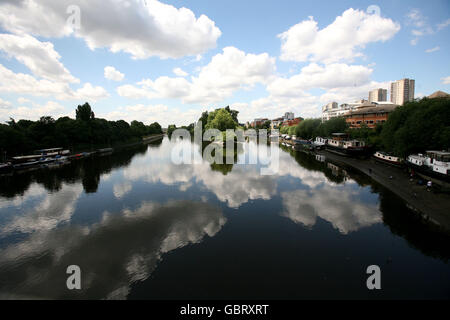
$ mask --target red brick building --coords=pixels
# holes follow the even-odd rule
[[[282,125],[283,126],[287,126],[289,127],[298,125],[303,119],[299,117],[297,118],[296,118],[292,120],[288,120],[283,122]]]
[[[343,115],[347,122],[351,128],[359,128],[364,123],[370,128],[374,128],[377,124],[381,124],[387,121],[389,114],[395,110],[399,106],[395,105],[378,105],[371,107],[364,107],[347,113]]]

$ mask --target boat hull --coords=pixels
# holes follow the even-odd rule
[[[425,179],[436,180],[445,182],[450,183],[450,175],[446,175],[436,172],[425,166],[419,166],[410,162],[407,162],[407,166],[412,169]]]
[[[326,148],[327,151],[335,153],[341,155],[351,157],[366,157],[368,152],[368,149],[364,147],[358,147],[348,148],[336,147],[331,145],[327,145]]]
[[[404,163],[402,162],[391,161],[389,160],[380,158],[376,156],[372,156],[374,160],[378,161],[378,162],[386,164],[397,167],[399,168],[404,167]]]

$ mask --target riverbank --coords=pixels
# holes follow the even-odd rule
[[[429,220],[446,230],[450,230],[450,196],[446,194],[432,192],[427,190],[426,186],[418,185],[417,179],[410,180],[410,178],[404,170],[386,164],[380,163],[373,159],[358,159],[336,155],[336,154],[326,151],[318,151],[317,153],[325,156],[332,161],[353,167],[358,170],[367,175],[400,197],[415,211],[421,214],[424,218]]]
[[[106,145],[99,148],[90,148],[89,151],[83,150],[72,150],[72,152],[63,156],[59,155],[56,157],[50,156],[44,161],[37,161],[33,159],[21,167],[17,167],[10,163],[4,164],[1,168],[0,175],[11,175],[14,173],[22,173],[41,169],[61,167],[69,163],[73,160],[76,160],[88,157],[109,155],[115,152],[119,152],[135,146],[149,144],[160,141],[164,138],[165,134],[154,134],[156,135],[147,136],[136,141],[110,146]]]

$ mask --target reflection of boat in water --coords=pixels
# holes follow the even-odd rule
[[[397,166],[399,167],[403,165],[403,159],[402,159],[399,157],[394,156],[388,153],[377,151],[373,156],[375,160],[392,165]]]
[[[297,139],[298,140],[293,140],[294,144],[294,149],[297,151],[310,151],[314,150],[314,147],[311,141],[307,140],[303,140]]]
[[[101,154],[107,153],[111,153],[113,152],[113,148],[105,148],[97,150],[98,153]]]
[[[0,174],[3,174],[11,172],[13,168],[12,164],[8,162],[9,163],[0,163]]]
[[[357,157],[366,156],[368,149],[363,141],[355,140],[357,139],[351,140],[348,139],[348,135],[344,133],[333,133],[333,138],[328,140],[326,145],[326,149],[331,152],[346,156]]]
[[[28,155],[26,156],[21,156],[13,157],[11,160],[12,165],[14,169],[22,169],[27,168],[38,165],[39,163],[39,159],[43,156],[39,155]]]
[[[316,154],[315,157],[316,160],[320,162],[325,162],[326,158],[324,155]]]
[[[333,175],[337,177],[340,176],[344,176],[342,177],[347,178],[349,177],[348,172],[344,169],[343,169],[336,165],[330,162],[328,162],[327,165],[328,168],[331,169]]]
[[[450,161],[450,152],[438,151],[427,151],[426,155],[421,154],[415,155],[410,155],[407,159],[407,165],[411,168],[416,171],[421,175],[427,178],[436,179],[448,182],[450,182],[450,175],[449,177],[450,167],[449,163]]]

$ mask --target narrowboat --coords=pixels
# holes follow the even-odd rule
[[[62,148],[51,148],[47,149],[44,149],[36,150],[37,153],[44,157],[52,157],[60,155],[60,156],[64,156],[69,154],[70,152],[69,150],[65,150]]]
[[[388,153],[387,153],[379,151],[375,152],[373,156],[375,160],[385,163],[395,166],[399,167],[403,166],[403,159],[399,157],[394,156]]]
[[[355,140],[357,139],[349,140],[348,135],[344,133],[333,133],[333,138],[327,140],[326,149],[331,152],[346,156],[355,157],[362,157],[367,155],[368,149],[363,141]]]

